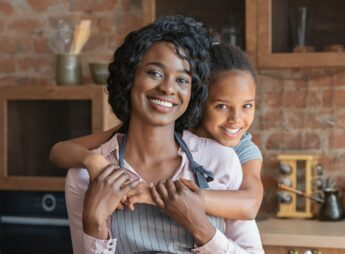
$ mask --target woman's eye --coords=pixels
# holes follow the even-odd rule
[[[157,78],[160,78],[164,76],[158,71],[152,70],[151,70],[147,72],[150,76]]]
[[[253,106],[253,104],[245,104],[244,103],[243,108],[248,109],[252,108]]]
[[[175,80],[179,83],[188,84],[190,83],[189,79],[185,78],[177,78],[177,80]]]
[[[222,110],[227,110],[228,108],[228,106],[224,104],[220,104],[216,105],[216,108]]]

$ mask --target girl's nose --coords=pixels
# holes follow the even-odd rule
[[[240,117],[240,111],[232,108],[233,109],[229,110],[228,121],[231,122],[236,122]]]

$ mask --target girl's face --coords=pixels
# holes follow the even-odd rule
[[[254,80],[251,74],[245,71],[231,71],[218,74],[216,81],[209,87],[209,93],[201,125],[201,135],[210,138],[214,139],[223,145],[232,147],[237,145],[244,133],[248,130],[254,119],[255,105],[255,98],[256,88]]]
[[[133,85],[131,91],[131,118],[136,117],[146,123],[152,125],[159,126],[174,125],[176,120],[185,112],[188,106],[191,94],[192,80],[189,70],[190,70],[189,63],[179,57],[173,44],[166,42],[157,42],[148,48],[136,70]]]

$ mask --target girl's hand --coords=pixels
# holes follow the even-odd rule
[[[117,208],[119,206],[122,199],[128,192],[138,184],[138,181],[133,181],[129,183],[125,182],[129,180],[129,176],[123,169],[116,169],[114,165],[108,165],[96,179],[90,181],[88,189],[85,194],[84,200],[83,217],[83,224],[84,232],[89,235],[99,239],[107,239],[108,235],[108,231],[106,223],[107,220]]]
[[[202,194],[194,183],[190,182],[187,184],[194,190],[192,191],[188,188],[179,180],[174,182],[170,179],[165,181],[160,181],[157,185],[152,187],[152,193],[153,199],[161,209],[162,209],[174,220],[185,228],[192,234],[199,245],[202,245],[211,240],[214,235],[216,230],[210,223],[205,213],[205,208],[204,199]]]
[[[96,179],[96,177],[100,175],[103,170],[109,165],[109,163],[105,158],[105,157],[99,154],[92,153],[85,159],[84,164],[89,174],[90,178],[91,181],[95,179]]]
[[[142,203],[155,205],[155,201],[154,203],[151,193],[151,191],[152,185],[150,185],[144,182],[140,182],[134,189],[130,190],[127,194],[127,207],[131,210],[133,211],[134,209],[134,204],[138,203]]]

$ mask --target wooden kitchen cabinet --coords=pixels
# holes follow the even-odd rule
[[[321,251],[318,253],[323,254],[345,254],[345,250],[344,249],[328,248],[323,248],[303,247],[293,247],[291,246],[287,247],[281,246],[283,247],[271,246],[264,246],[265,254],[287,254],[291,253],[290,250],[293,250],[298,251],[299,254],[303,254],[306,252],[305,251],[309,250],[313,251],[314,250]]]
[[[345,34],[341,32],[345,30],[345,17],[343,14],[345,10],[345,2],[341,0],[318,1],[304,0],[258,0],[258,66],[261,68],[273,68],[318,67],[326,67],[345,66]],[[310,47],[295,47],[299,44],[303,42]],[[312,46],[314,51],[310,52],[295,52],[300,51],[310,50]],[[300,20],[306,20],[306,22],[300,22]]]
[[[104,86],[91,85],[77,86],[55,86],[12,86],[0,88],[0,190],[32,190],[55,191],[63,191],[66,171],[56,167],[49,162],[49,151],[53,144],[59,141],[108,129],[119,123],[108,106]]]
[[[303,254],[307,250],[318,250],[323,254],[345,254],[345,221],[329,222],[325,222],[312,219],[283,219],[269,218],[269,219],[258,222],[259,231],[266,254],[288,254],[289,250],[297,250],[299,254]]]
[[[216,1],[212,0],[176,0],[172,1],[166,0],[149,0],[143,2],[144,6],[145,19],[146,23],[150,23],[158,17],[166,15],[179,15],[190,16],[202,22],[220,36],[220,40],[233,41],[236,36],[236,45],[245,50],[251,59],[253,63],[256,63],[257,49],[257,0],[220,0]]]

